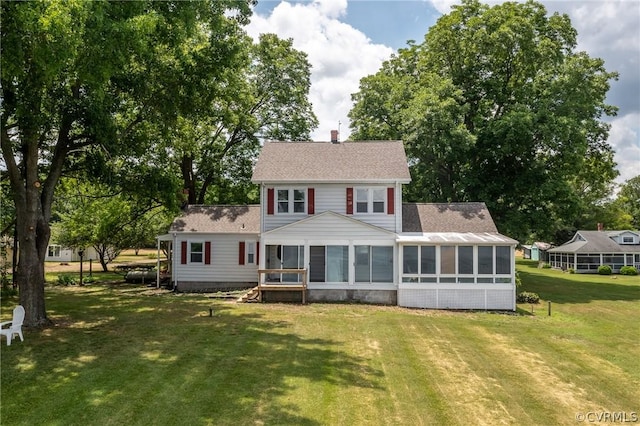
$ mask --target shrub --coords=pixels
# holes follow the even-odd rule
[[[612,268],[608,265],[602,265],[598,267],[598,274],[603,275],[611,275],[612,273]]]
[[[18,294],[18,293],[17,289],[12,287],[10,284],[7,276],[2,276],[1,280],[2,284],[1,283],[0,297],[2,298],[6,298],[14,296]]]
[[[517,303],[526,303],[535,304],[539,303],[540,298],[538,294],[537,293],[529,292],[522,292],[518,294],[516,299]]]
[[[548,263],[544,263],[542,266],[543,269],[550,269],[551,267],[552,266]]]
[[[57,284],[65,286],[72,285],[76,284],[76,280],[73,276],[66,274],[59,274],[57,278]]]
[[[634,275],[632,276],[638,275],[638,273],[637,269],[633,266],[623,266],[620,270],[620,274],[623,275]]]
[[[569,274],[575,274],[575,270],[573,268],[569,268],[568,271]]]

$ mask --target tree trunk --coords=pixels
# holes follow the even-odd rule
[[[14,198],[16,210],[19,250],[18,265],[16,274],[19,291],[20,304],[25,308],[25,326],[40,327],[50,323],[46,315],[44,292],[45,279],[44,274],[44,262],[50,235],[50,227],[42,205],[41,183],[37,180],[36,167],[26,167],[24,186]]]
[[[43,254],[46,250],[49,238],[49,229],[48,225],[42,229],[42,233],[38,233],[36,228],[27,223],[23,227],[24,229],[19,232],[19,258],[16,276],[19,289],[19,297],[20,303],[25,309],[25,326],[36,327],[47,326],[50,322],[46,315],[44,291],[44,258]],[[44,249],[40,248],[44,245]]]

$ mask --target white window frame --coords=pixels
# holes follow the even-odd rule
[[[245,241],[245,264],[247,265],[251,265],[256,263],[256,241]]]
[[[48,257],[60,257],[61,255],[61,245],[57,245],[53,244],[48,246]]]
[[[302,215],[307,213],[308,205],[308,193],[307,188],[294,187],[292,188],[275,188],[275,213],[278,214],[289,215],[293,214],[298,215]],[[303,194],[304,199],[301,201],[294,199],[297,191]],[[279,196],[281,192],[285,191],[287,192],[287,200],[280,200]],[[287,211],[281,211],[280,206],[283,201],[286,201]],[[298,204],[302,203],[303,207],[302,211],[295,212],[296,204],[300,205]]]
[[[188,263],[191,264],[204,264],[205,262],[205,243],[204,241],[196,240],[191,240],[189,241],[188,242]],[[201,244],[202,249],[200,250],[202,251],[193,251],[193,245],[196,244]],[[198,252],[201,256],[201,260],[199,261],[194,261],[193,258],[193,254],[198,254]]]
[[[354,196],[355,212],[357,214],[385,214],[387,211],[387,187],[356,187]],[[375,204],[382,203],[382,211],[374,211]],[[359,211],[359,205],[366,203],[366,211]],[[359,194],[364,194],[366,199],[359,198]],[[379,198],[375,197],[378,192]]]

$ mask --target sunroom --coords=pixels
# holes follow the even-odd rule
[[[426,233],[419,236],[400,236],[397,240],[399,247],[401,268],[398,292],[398,305],[410,307],[450,309],[515,309],[515,267],[514,250],[517,242],[500,234],[488,233]]]

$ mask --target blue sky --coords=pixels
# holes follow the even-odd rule
[[[341,129],[341,140],[349,136],[348,112],[351,108],[351,94],[357,92],[360,78],[376,73],[384,61],[410,40],[420,43],[429,29],[443,13],[447,13],[456,0],[416,0],[412,1],[368,0],[309,0],[303,1],[259,0],[247,30],[254,38],[265,32],[275,33],[284,38],[292,38],[297,49],[305,51],[312,66],[312,83],[310,97],[320,124],[311,137],[315,140],[328,140],[331,129]],[[607,101],[620,108],[617,116],[609,120],[611,124],[609,143],[614,147],[620,173],[619,183],[640,174],[640,0],[615,0],[551,1],[541,0],[549,12],[567,13],[578,33],[578,50],[585,50],[590,56],[604,58],[606,69],[620,72],[620,79],[613,83]],[[490,4],[500,3],[500,0],[491,0]]]

